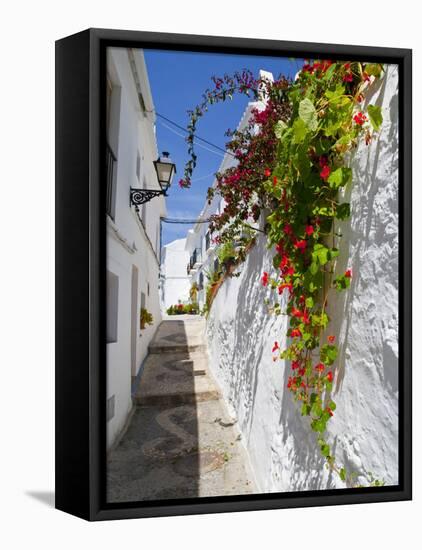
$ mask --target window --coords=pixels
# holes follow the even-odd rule
[[[119,277],[107,269],[107,322],[106,324],[107,328],[106,339],[107,343],[115,343],[118,339],[118,303],[119,281]]]
[[[136,165],[136,174],[138,181],[139,183],[140,181],[140,177],[141,159],[139,151],[137,154]]]
[[[120,123],[121,87],[114,84],[108,74],[107,77],[106,104],[107,109],[106,120],[107,127],[106,163],[106,213],[114,220],[115,218],[116,195],[117,175],[117,157],[119,137]]]

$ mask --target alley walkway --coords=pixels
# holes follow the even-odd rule
[[[254,488],[245,452],[236,425],[228,415],[219,390],[208,368],[206,348],[204,341],[204,319],[199,316],[183,316],[166,317],[161,324],[153,341],[149,347],[149,352],[140,381],[134,396],[136,408],[128,429],[117,447],[109,454],[108,467],[108,501],[113,502],[230,495],[252,493]]]

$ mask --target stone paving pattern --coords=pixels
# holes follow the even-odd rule
[[[136,409],[126,432],[115,449],[109,453],[107,495],[109,502],[120,502],[247,494],[256,491],[247,456],[235,421],[229,417],[219,389],[208,369],[207,351],[204,341],[205,321],[201,316],[184,316],[168,317],[162,322],[150,347],[138,387],[133,397]]]

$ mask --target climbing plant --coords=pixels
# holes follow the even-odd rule
[[[275,249],[273,260],[274,272],[262,274],[261,283],[274,291],[279,298],[271,309],[275,314],[285,313],[290,317],[287,335],[290,339],[287,349],[280,349],[279,342],[275,341],[272,350],[274,360],[281,358],[290,361],[291,371],[287,385],[303,416],[309,418],[309,426],[316,434],[318,446],[329,468],[337,473],[348,486],[355,485],[353,474],[337,463],[326,437],[327,424],[335,413],[336,404],[331,397],[338,349],[335,336],[329,332],[330,320],[327,310],[328,294],[348,290],[353,275],[351,268],[336,276],[335,266],[341,239],[337,223],[350,217],[351,205],[339,199],[340,191],[352,183],[353,175],[348,163],[349,154],[362,139],[368,145],[382,126],[381,108],[373,104],[362,108],[368,86],[381,77],[383,69],[381,64],[314,60],[305,63],[294,81],[281,77],[273,82],[265,79],[255,80],[249,71],[214,79],[214,88],[205,92],[202,103],[190,114],[188,139],[190,158],[186,166],[184,177],[179,183],[183,187],[189,187],[196,162],[194,139],[197,121],[214,102],[230,100],[236,91],[262,101],[262,108],[253,109],[249,121],[243,129],[227,133],[232,138],[226,147],[236,159],[236,166],[216,175],[217,184],[207,193],[210,201],[216,192],[225,200],[223,213],[213,218],[212,229],[218,230],[220,242],[231,242],[243,228],[258,220],[263,210],[265,214],[264,230],[268,246]],[[371,484],[378,485],[383,482],[372,479]]]

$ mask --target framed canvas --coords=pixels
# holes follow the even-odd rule
[[[411,50],[373,47],[96,29],[90,29],[56,42],[56,508],[85,519],[98,520],[373,502],[411,500]]]

